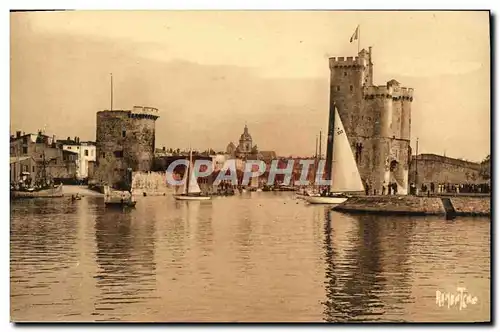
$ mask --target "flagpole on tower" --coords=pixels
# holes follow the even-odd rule
[[[357,40],[358,48],[358,53],[359,55],[360,45],[360,26],[359,24],[356,28],[356,29],[350,39],[350,43],[355,42],[353,41]]]

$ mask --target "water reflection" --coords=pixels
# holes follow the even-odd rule
[[[10,236],[11,250],[10,254],[11,284],[11,298],[12,314],[23,312],[29,313],[35,318],[44,318],[36,313],[41,306],[64,306],[67,311],[70,307],[65,301],[65,293],[58,292],[61,288],[66,289],[71,288],[74,284],[73,280],[78,262],[78,253],[76,249],[78,220],[79,211],[76,206],[65,200],[35,200],[22,200],[11,206],[11,219]],[[30,218],[31,211],[36,211],[38,218]],[[31,297],[38,297],[37,304],[31,304]]]
[[[410,301],[411,292],[408,277],[411,272],[408,258],[413,224],[409,218],[389,219],[384,217],[363,215],[355,218],[330,212],[325,214],[325,236],[324,245],[326,265],[326,297],[324,313],[326,321],[357,321],[398,320],[404,303]]]
[[[70,320],[175,321],[315,322],[320,321],[447,321],[488,320],[490,307],[490,254],[489,250],[490,220],[478,218],[458,218],[452,222],[437,218],[391,218],[347,215],[329,211],[328,207],[305,205],[287,193],[264,193],[219,198],[208,202],[179,202],[170,197],[140,197],[136,209],[124,212],[105,209],[103,200],[86,197],[74,203],[69,200],[33,200],[11,204],[11,314],[13,320],[64,321]],[[464,284],[481,302],[462,311],[436,307],[435,300],[436,289],[446,292],[456,290],[457,283]]]
[[[154,292],[156,288],[155,272],[156,264],[154,259],[155,251],[155,221],[147,217],[143,219],[134,218],[134,211],[121,211],[107,210],[97,217],[95,223],[96,259],[98,270],[95,275],[100,295],[96,298],[94,316],[105,315],[107,320],[122,319],[133,313],[137,314],[133,304],[143,302],[154,297]],[[111,311],[118,311],[115,316]]]

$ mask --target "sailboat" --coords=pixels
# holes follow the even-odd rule
[[[334,126],[335,130],[331,133],[333,142],[328,143],[333,144],[331,156],[331,163],[327,162],[327,166],[331,164],[330,175],[330,189],[328,193],[317,196],[305,197],[306,201],[312,204],[341,204],[349,198],[347,193],[352,192],[360,192],[364,191],[364,187],[361,178],[348,138],[336,107],[334,105]]]
[[[174,195],[174,198],[178,200],[189,200],[193,201],[206,200],[210,200],[212,197],[202,194],[196,178],[193,171],[192,156],[192,152],[190,149],[189,161],[186,172],[187,176],[182,192],[182,194]]]
[[[40,171],[36,179],[32,179],[30,172],[23,172],[19,182],[15,188],[11,188],[10,195],[12,199],[21,198],[56,198],[63,197],[63,184],[55,185],[53,180],[47,172],[46,165],[47,167],[47,162],[45,158],[45,153],[43,151]]]
[[[314,186],[312,182],[314,182],[314,178],[310,183],[308,187],[302,189],[297,192],[296,193],[296,198],[300,199],[304,199],[305,197],[312,196],[320,196],[319,191]],[[316,143],[315,160],[314,169],[313,167],[314,173],[312,174],[317,174],[317,166],[319,161],[318,154],[318,137],[316,137]],[[321,130],[320,132],[320,143],[321,141]],[[321,149],[321,143],[320,145],[320,151]]]

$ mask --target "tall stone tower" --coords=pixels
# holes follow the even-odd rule
[[[132,169],[132,171],[150,171],[153,163],[155,146],[155,123],[159,116],[157,108],[134,106],[133,110],[108,110],[97,112],[96,123],[96,180],[103,181],[112,185],[122,181],[126,174],[128,169]]]
[[[381,86],[374,86],[373,81],[373,74],[372,51],[370,46],[368,52],[364,49],[360,51],[357,57],[334,57],[329,59],[330,73],[330,103],[335,104],[338,110],[345,129],[363,181],[368,180],[371,186],[371,192],[381,193],[383,183],[396,182],[398,186],[398,194],[408,194],[408,172],[411,159],[410,142],[411,108],[413,97],[413,89],[401,87],[397,80],[392,80]]]

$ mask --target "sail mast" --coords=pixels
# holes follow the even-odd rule
[[[310,181],[311,186],[314,182],[315,177],[317,173],[318,163],[318,136],[316,136],[316,142],[314,160],[314,171],[312,181]]]
[[[319,138],[319,160],[323,159],[322,158],[322,131],[320,131]]]
[[[113,75],[114,74],[110,73],[110,109],[112,112],[113,108]]]
[[[333,143],[335,127],[335,109],[336,107],[334,102],[330,102],[329,117],[328,135],[326,157],[326,180],[332,181],[331,174],[332,176],[333,153]]]
[[[186,192],[184,193],[188,194],[189,192],[190,178],[192,155],[192,151],[190,147],[189,160],[189,164],[187,165],[186,174],[187,178],[186,187]]]

